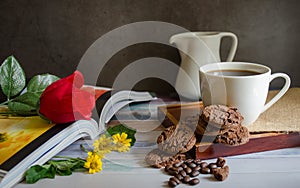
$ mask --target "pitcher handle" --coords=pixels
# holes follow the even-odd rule
[[[290,78],[287,74],[283,73],[275,73],[271,75],[270,78],[269,82],[271,82],[273,79],[278,78],[280,77],[285,79],[285,83],[281,90],[267,103],[265,105],[263,108],[261,113],[265,111],[269,108],[276,102],[286,93],[289,88],[290,84]]]
[[[221,38],[226,37],[230,37],[232,39],[232,43],[228,56],[226,60],[227,62],[231,62],[233,59],[235,55],[237,49],[238,41],[237,37],[234,33],[228,32],[223,32],[219,34],[221,35],[220,36]]]

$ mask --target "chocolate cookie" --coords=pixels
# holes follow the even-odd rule
[[[149,165],[158,168],[165,167],[165,166],[174,164],[182,161],[186,159],[186,156],[183,154],[178,154],[172,155],[168,153],[162,151],[158,149],[154,149],[146,155],[145,160]]]
[[[188,151],[194,146],[196,142],[196,138],[193,130],[189,127],[184,124],[179,123],[178,125],[174,125],[165,129],[157,139],[158,148],[163,151],[168,153],[175,154],[180,153],[184,153]]]
[[[223,181],[228,177],[229,173],[229,166],[225,166],[220,168],[216,168],[213,170],[213,174],[215,178],[219,181]]]
[[[235,125],[240,125],[244,118],[243,117],[238,111],[237,108],[233,107],[229,107],[222,105],[212,105],[205,107],[201,115],[201,117],[204,121],[213,125],[221,126],[226,125],[224,126]]]
[[[237,126],[229,126],[221,128],[221,129],[214,142],[219,143],[221,143],[231,145],[233,146],[240,145],[247,143],[249,141],[249,137],[250,135],[248,130],[246,127],[239,125]]]
[[[215,143],[221,143],[231,145],[239,145],[247,143],[249,140],[249,132],[247,128],[241,125],[242,120],[244,119],[242,115],[238,112],[236,108],[232,107],[228,107],[223,105],[212,105],[205,107],[200,116],[196,130],[196,133],[200,139],[203,136],[209,137],[213,139]]]
[[[211,124],[206,122],[201,118],[199,118],[198,124],[196,128],[195,133],[200,136],[206,135],[207,136],[216,136],[218,135],[220,130],[222,126],[217,124]]]

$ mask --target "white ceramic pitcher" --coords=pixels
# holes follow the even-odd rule
[[[226,61],[228,62],[233,60],[235,53],[237,48],[238,40],[235,34],[228,32],[210,32],[190,32],[182,33],[174,35],[170,38],[169,42],[176,45],[181,57],[181,64],[180,69],[178,73],[176,81],[175,86],[176,91],[182,96],[186,98],[194,100],[198,100],[201,96],[200,92],[199,77],[199,69],[201,66],[209,63],[220,62],[220,51],[221,39],[224,37],[228,37],[232,38],[232,44],[227,57]]]

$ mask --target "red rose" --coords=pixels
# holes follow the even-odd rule
[[[92,110],[95,105],[95,101],[94,94],[80,88],[83,86],[84,80],[83,75],[79,71],[75,71],[73,74],[65,78],[63,78],[55,82],[48,86],[42,94],[40,98],[40,106],[39,113],[54,123],[65,123],[72,122],[76,120],[85,119],[91,119]]]

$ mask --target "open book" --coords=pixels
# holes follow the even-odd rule
[[[0,187],[11,187],[23,179],[25,171],[30,167],[37,164],[41,165],[45,163],[58,153],[80,138],[95,139],[97,136],[105,131],[105,125],[113,116],[119,110],[130,103],[135,102],[149,101],[155,99],[149,92],[120,91],[116,92],[106,88],[97,88],[95,89],[97,98],[96,105],[99,115],[99,124],[94,119],[88,120],[80,120],[73,123],[65,124],[51,124],[37,116],[26,117],[0,116]]]

